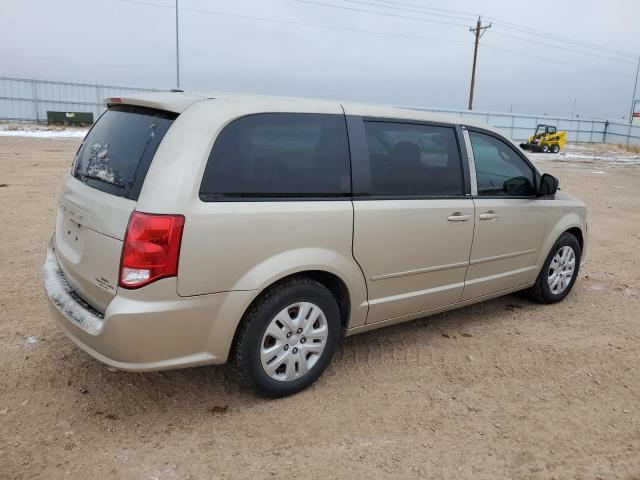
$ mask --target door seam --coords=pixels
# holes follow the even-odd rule
[[[475,240],[476,216],[476,209],[477,209],[474,198],[472,196],[471,200],[473,205],[473,227],[471,243],[469,251],[467,268],[466,268],[464,281],[463,282],[463,287],[459,298],[457,303],[461,302],[464,296],[464,292],[466,288],[468,272],[471,265],[471,257]]]

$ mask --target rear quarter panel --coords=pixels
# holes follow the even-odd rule
[[[350,201],[289,201],[282,202],[200,202],[190,210],[183,236],[178,277],[178,293],[183,296],[229,291],[250,290],[261,290],[282,278],[302,271],[317,270],[329,272],[341,278],[348,288],[352,307],[351,324],[364,322],[366,315],[366,288],[362,274],[352,256],[353,209]]]

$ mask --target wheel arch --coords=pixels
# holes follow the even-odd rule
[[[309,278],[316,281],[325,287],[335,298],[339,308],[340,314],[340,321],[343,332],[348,328],[352,314],[353,307],[351,294],[344,280],[334,272],[316,268],[314,269],[302,269],[282,276],[273,281],[259,290],[244,310],[241,317],[237,323],[231,344],[229,346],[229,353],[231,353],[235,347],[240,330],[247,314],[254,305],[259,302],[267,290],[291,280],[295,278]]]
[[[576,212],[572,212],[559,219],[549,232],[545,238],[537,260],[534,279],[537,277],[547,257],[553,246],[563,233],[570,233],[576,237],[580,245],[581,251],[581,263],[584,258],[586,243],[585,245],[586,235],[586,228],[580,216]]]
[[[569,233],[576,237],[579,243],[581,251],[582,252],[584,248],[584,238],[582,230],[578,227],[576,226],[568,229],[564,232],[562,233]]]
[[[333,296],[338,304],[341,318],[341,326],[347,329],[351,311],[351,297],[347,286],[343,279],[334,273],[326,270],[312,269],[314,270],[301,270],[284,276],[276,280],[261,290],[244,312],[245,314],[261,297],[267,290],[277,286],[295,278],[300,278],[302,277],[311,279],[323,285]]]

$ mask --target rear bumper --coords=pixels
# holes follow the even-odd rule
[[[82,300],[72,289],[59,266],[51,239],[47,245],[43,276],[45,288],[53,314],[66,335],[83,350],[103,363],[118,369],[128,371],[149,371],[224,363],[227,359],[237,325],[245,310],[258,292],[254,291],[229,292],[191,297],[177,296],[176,278],[163,279],[139,290],[120,289],[103,314]]]

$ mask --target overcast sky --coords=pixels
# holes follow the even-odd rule
[[[573,110],[582,117],[620,118],[628,115],[640,46],[640,0],[315,0],[238,0],[232,1],[180,0],[180,45],[181,87],[185,89],[307,96],[400,105],[466,108],[473,52],[472,15],[480,14],[493,23],[480,42],[474,109],[569,115]],[[121,0],[0,0],[0,74],[166,88],[175,87],[175,19],[174,0],[139,0],[166,7],[139,4]],[[633,58],[562,42],[548,35],[523,32],[513,24],[637,55]],[[453,10],[459,13],[423,9],[419,7]],[[545,46],[513,38],[526,38]]]

